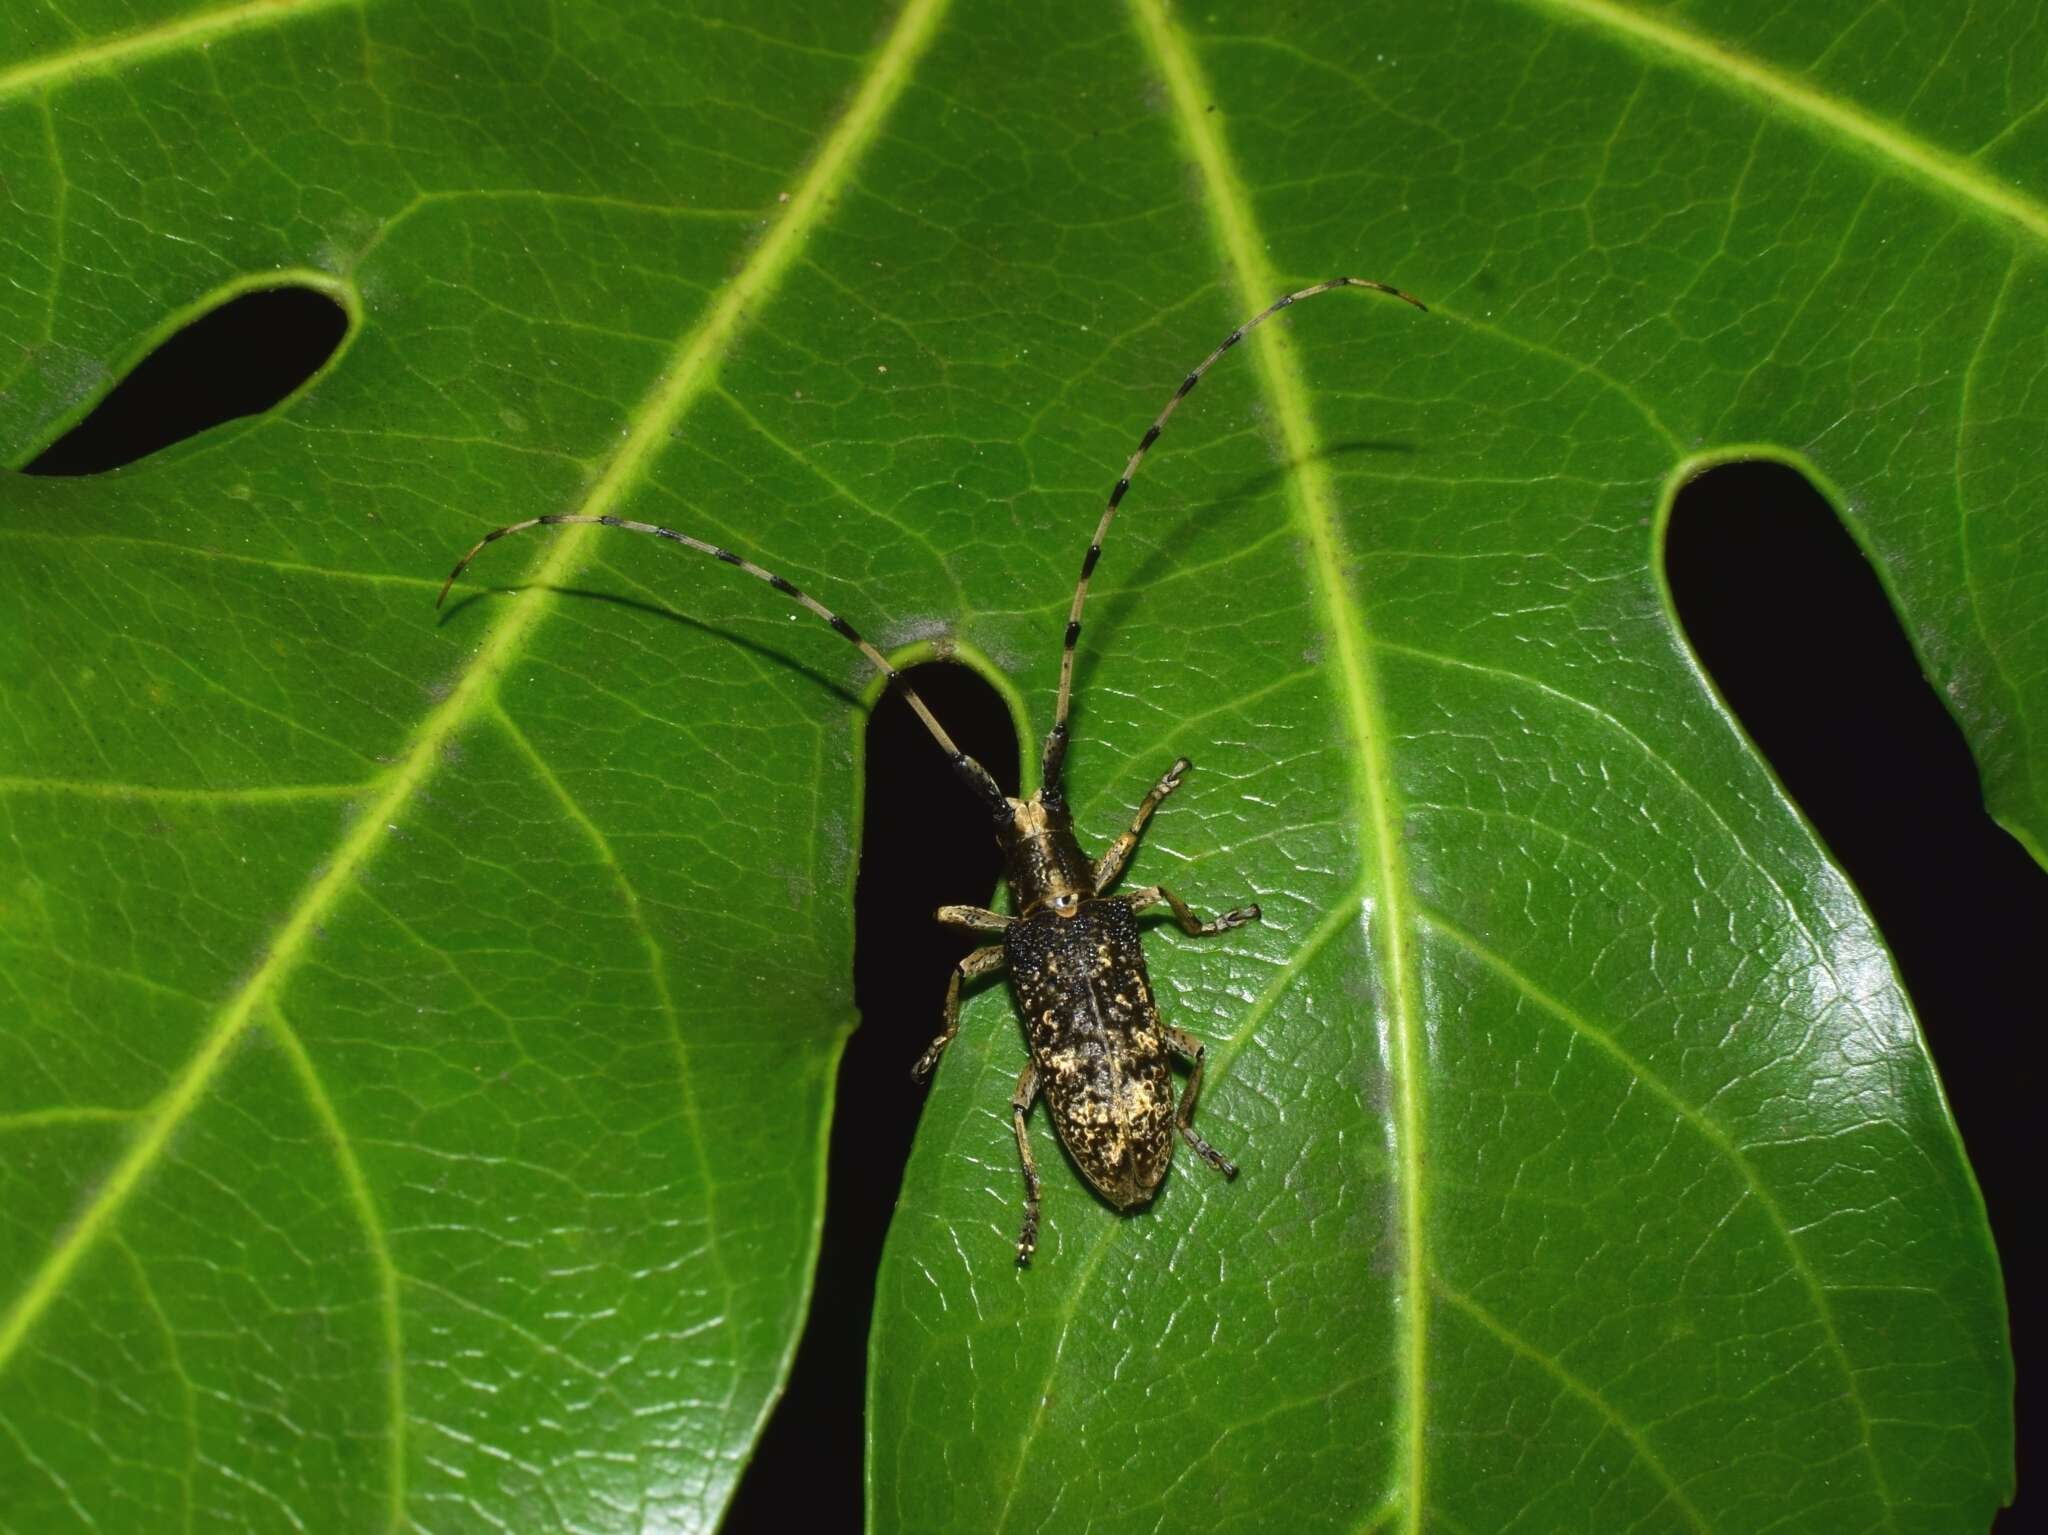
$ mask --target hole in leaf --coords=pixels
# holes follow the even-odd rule
[[[80,421],[24,468],[25,474],[81,477],[119,468],[232,419],[267,411],[298,389],[331,357],[348,330],[348,314],[331,296],[310,287],[288,286],[242,293],[190,323],[155,348]]]
[[[855,989],[861,1020],[841,1059],[829,1154],[828,1197],[812,1306],[784,1398],[773,1414],[722,1528],[727,1534],[800,1528],[858,1528],[861,1515],[866,1348],[880,1254],[926,1090],[911,1080],[910,1068],[938,1031],[950,968],[984,938],[940,927],[931,914],[942,903],[990,905],[1000,874],[1000,859],[984,807],[962,784],[898,692],[882,697],[869,721],[861,865],[857,881]],[[1009,794],[1019,787],[1019,751],[1011,715],[1000,695],[974,671],[956,664],[926,664],[903,673],[964,751],[981,761]]]
[[[2016,1069],[2015,1052],[2033,1047],[2015,1026],[2041,1017],[2040,944],[2048,929],[2048,874],[1985,812],[1975,765],[1960,730],[1924,676],[1875,572],[1825,499],[1796,471],[1772,462],[1714,468],[1681,490],[1670,518],[1665,561],[1674,604],[1694,650],[1750,736],[1862,895],[1895,957],[1938,1064],[1987,1204],[2012,1295],[2033,1294],[2032,1260],[2021,1229],[2036,1152],[2029,1143],[2039,1116],[2030,1073]],[[2024,1308],[2014,1317],[2016,1346],[2031,1331]],[[2033,1376],[2022,1349],[2019,1380]]]

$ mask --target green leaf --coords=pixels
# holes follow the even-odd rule
[[[2023,14],[1617,9],[1595,0],[1285,16],[916,1],[897,11],[253,3],[12,13],[0,73],[0,457],[24,464],[177,318],[247,285],[293,277],[332,290],[355,315],[345,351],[289,404],[99,480],[1,482],[0,1498],[21,1527],[708,1528],[727,1499],[801,1327],[849,976],[861,659],[752,581],[655,542],[576,527],[496,546],[436,623],[438,577],[488,525],[554,511],[640,516],[746,551],[839,610],[890,652],[943,634],[1011,677],[1042,728],[1069,586],[1099,499],[1144,423],[1207,346],[1289,284],[1344,272],[1400,281],[1435,313],[1334,294],[1269,325],[1190,399],[1124,507],[1089,607],[1070,786],[1092,847],[1177,752],[1196,760],[1135,865],[1206,911],[1258,898],[1263,926],[1151,947],[1167,1011],[1212,1045],[1201,1123],[1245,1170],[1226,1185],[1186,1159],[1148,1210],[1121,1218],[1088,1195],[1035,1116],[1048,1223],[1032,1270],[1009,1263],[1020,1198],[1006,1102],[1024,1053],[999,987],[978,996],[930,1101],[886,1262],[873,1341],[870,1502],[876,1528],[1980,1529],[2010,1486],[2010,1370],[1998,1276],[1975,1188],[1879,935],[1691,663],[1656,573],[1662,507],[1701,463],[1764,450],[1812,474],[1864,540],[1981,760],[1993,811],[2043,848],[2043,541],[2032,525],[2048,59]]]

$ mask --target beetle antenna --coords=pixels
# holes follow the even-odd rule
[[[1284,295],[1228,335],[1183,381],[1144,433],[1113,488],[1084,558],[1064,634],[1055,718],[1045,744],[1041,775],[1042,792],[1057,793],[1068,741],[1068,725],[1076,647],[1081,628],[1081,616],[1089,586],[1108,529],[1141,464],[1179,404],[1200,381],[1204,374],[1226,353],[1266,319],[1296,303],[1339,288],[1360,288],[1386,294],[1426,312],[1426,306],[1408,293],[1384,283],[1353,277],[1338,277]]]
[[[1007,799],[988,771],[977,761],[961,751],[915,690],[902,680],[901,673],[845,620],[782,577],[726,549],[666,527],[612,516],[550,514],[524,520],[486,533],[455,565],[435,601],[439,609],[455,582],[487,544],[537,526],[594,525],[648,535],[680,544],[744,571],[810,611],[859,650],[893,688],[899,691],[961,776],[996,812],[1007,813]]]

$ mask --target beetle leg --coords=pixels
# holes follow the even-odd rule
[[[1147,823],[1160,802],[1178,787],[1182,776],[1192,766],[1185,757],[1176,760],[1157,782],[1139,805],[1129,829],[1121,835],[1095,866],[1094,882],[1097,895],[1105,893],[1121,875],[1127,861],[1137,846]]]
[[[1155,885],[1118,897],[1130,904],[1135,915],[1162,901],[1169,905],[1181,929],[1192,936],[1212,936],[1250,921],[1260,920],[1261,912],[1257,904],[1252,904],[1229,911],[1207,923],[1199,919],[1175,893],[1163,886]]]
[[[934,916],[940,924],[972,931],[1002,932],[1014,921],[1010,916],[984,908],[965,905],[948,905],[937,908]]]
[[[963,982],[1000,968],[1004,962],[1004,951],[1001,945],[991,945],[971,951],[955,966],[948,985],[942,1030],[913,1067],[913,1080],[922,1081],[934,1069],[944,1051],[958,1032],[961,986]]]
[[[1017,1245],[1019,1266],[1027,1266],[1036,1245],[1039,1221],[1041,1185],[1027,1134],[1027,1114],[1040,1089],[1040,1076],[1037,1065],[1028,1063],[1020,1074],[1011,1102],[1013,1122],[1026,1190],[1025,1214]]]
[[[1176,1127],[1190,1148],[1208,1164],[1227,1178],[1234,1178],[1238,1171],[1236,1165],[1213,1148],[1191,1125],[1204,1074],[1205,1048],[1202,1042],[1184,1030],[1162,1023],[1161,1027],[1170,1048],[1191,1063],[1191,1076],[1176,1113]]]

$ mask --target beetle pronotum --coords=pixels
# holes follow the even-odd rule
[[[463,571],[487,544],[532,527],[589,524],[647,534],[689,547],[759,579],[811,612],[857,648],[903,696],[966,783],[987,804],[1003,857],[1013,913],[953,905],[938,909],[940,922],[1001,937],[960,960],[949,981],[941,1031],[912,1070],[920,1079],[929,1073],[957,1032],[962,983],[1007,967],[1031,1048],[1009,1105],[1027,1194],[1017,1262],[1028,1263],[1037,1241],[1041,1185],[1027,1132],[1027,1112],[1042,1091],[1057,1133],[1083,1175],[1113,1206],[1127,1210],[1149,1202],[1168,1170],[1175,1133],[1211,1167],[1233,1178],[1237,1169],[1191,1125],[1203,1079],[1204,1046],[1159,1016],[1140,945],[1136,915],[1163,902],[1186,934],[1207,937],[1260,917],[1259,907],[1248,904],[1205,922],[1163,884],[1111,895],[1150,818],[1191,765],[1178,758],[1141,801],[1129,826],[1099,859],[1090,860],[1078,845],[1062,783],[1080,618],[1104,539],[1136,473],[1174,411],[1219,359],[1266,319],[1300,301],[1340,288],[1364,288],[1425,308],[1416,298],[1384,283],[1343,276],[1288,293],[1230,333],[1181,383],[1145,431],[1114,485],[1084,556],[1064,632],[1054,719],[1043,749],[1040,788],[1028,799],[1007,798],[983,766],[963,752],[886,657],[838,615],[778,575],[727,549],[672,529],[614,516],[542,515],[487,532],[456,564],[435,602],[438,609]],[[1169,1060],[1175,1055],[1190,1063],[1189,1081],[1176,1107]]]

